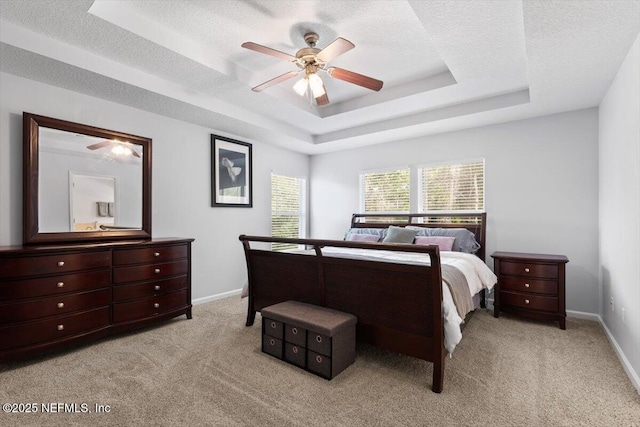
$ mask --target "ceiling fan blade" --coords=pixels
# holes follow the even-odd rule
[[[327,71],[330,76],[337,79],[341,80],[364,87],[371,90],[378,91],[382,88],[383,82],[379,80],[347,70],[335,67],[330,67]]]
[[[291,71],[276,77],[261,84],[252,88],[252,91],[259,92],[269,87],[295,77],[301,70],[297,71]]]
[[[329,104],[329,100],[324,83],[323,84],[324,94],[320,96],[315,98],[318,106],[323,106]]]
[[[268,47],[251,42],[245,42],[240,46],[260,53],[272,56],[277,58],[286,60],[287,61],[294,62],[298,59],[296,57],[291,55]]]
[[[86,147],[87,149],[94,150],[109,146],[109,145],[113,144],[113,141],[106,140],[95,144],[90,145]]]
[[[141,158],[140,154],[138,154],[138,153],[134,148],[130,148],[132,153],[131,153],[134,157]]]
[[[339,37],[334,41],[319,52],[316,56],[319,60],[324,62],[328,62],[354,48],[355,46],[353,43],[343,38]]]

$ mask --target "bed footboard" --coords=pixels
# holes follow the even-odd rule
[[[442,311],[442,298],[440,258],[437,246],[398,245],[307,239],[287,239],[241,235],[245,253],[249,280],[247,327],[253,324],[256,312],[267,306],[289,300],[295,300],[334,309],[353,314],[358,318],[357,333],[358,340],[381,348],[429,361],[434,363],[432,390],[439,393],[443,386],[445,353]],[[413,265],[334,257],[323,253],[323,247],[341,247],[425,253],[430,256],[431,266]],[[311,254],[290,253],[251,248],[250,242],[291,243],[311,249]]]

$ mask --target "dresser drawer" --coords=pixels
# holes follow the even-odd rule
[[[115,303],[113,306],[113,322],[116,323],[131,321],[154,316],[167,312],[186,307],[189,303],[186,298],[186,289],[175,293],[122,303]]]
[[[0,302],[51,295],[55,295],[73,292],[84,291],[108,286],[110,283],[110,270],[108,269],[94,271],[30,279],[14,280],[4,280],[0,281]]]
[[[547,311],[552,312],[557,312],[558,308],[558,297],[549,297],[517,293],[500,291],[500,298],[501,304],[533,310]]]
[[[500,262],[500,275],[512,275],[529,277],[554,279],[558,278],[558,265],[543,264],[529,263],[525,261],[521,262],[505,261]]]
[[[0,325],[41,318],[49,316],[63,314],[95,308],[109,305],[110,301],[110,289],[104,289],[102,290],[57,296],[32,300],[11,304],[0,305]]]
[[[101,268],[106,267],[111,267],[111,251],[101,251],[99,252],[93,252],[38,256],[16,257],[4,258],[0,259],[0,275],[3,279],[10,278],[16,278],[49,274],[64,273],[68,272]]]
[[[113,258],[113,265],[126,265],[148,263],[155,263],[187,258],[188,252],[187,245],[178,245],[174,246],[162,246],[139,249],[121,250],[114,251]]]
[[[0,327],[0,350],[19,347],[42,342],[50,341],[109,326],[109,307],[104,307],[98,309],[70,315],[53,317],[43,320],[25,323],[18,325]]]
[[[184,261],[143,265],[128,267],[113,267],[113,281],[115,284],[141,281],[148,280],[153,280],[164,277],[185,274],[188,272],[188,260],[182,260]]]
[[[500,289],[504,290],[530,293],[543,294],[557,296],[558,292],[558,285],[557,281],[550,280],[532,279],[526,278],[504,276],[500,278]]]
[[[149,282],[138,283],[130,285],[119,285],[113,287],[113,298],[114,302],[117,302],[134,299],[144,298],[171,293],[188,287],[188,279],[186,275],[177,277],[167,279]]]

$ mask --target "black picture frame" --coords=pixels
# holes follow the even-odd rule
[[[211,134],[211,162],[212,166],[211,185],[211,191],[212,207],[252,207],[252,144],[229,138]]]

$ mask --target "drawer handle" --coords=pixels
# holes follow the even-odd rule
[[[273,346],[275,345],[275,341],[274,339],[270,339],[270,345]]]
[[[58,304],[57,302],[57,308],[64,308],[64,304],[63,302],[59,302]]]
[[[58,326],[57,324],[57,330],[60,331],[64,330],[64,326],[63,324],[59,324]]]
[[[63,288],[64,286],[64,282],[58,282],[57,285],[58,288]]]
[[[155,252],[154,255],[154,257],[156,257],[160,256],[160,253],[159,252]]]
[[[295,335],[299,334],[298,333],[298,332],[297,328],[293,327],[295,328],[292,328],[292,333]]]
[[[63,261],[58,261],[57,264],[57,266],[61,267],[65,265],[65,262]]]
[[[159,308],[160,306],[160,304],[158,303],[154,303],[154,308]]]
[[[276,324],[275,322],[271,322],[271,328],[275,329],[276,328]]]
[[[322,341],[322,336],[318,335],[316,335],[316,341],[319,343],[323,342]]]
[[[155,285],[154,287],[154,291],[155,290],[157,291],[161,289],[160,285]]]
[[[528,304],[530,303],[530,300],[526,299],[525,298],[525,303]]]
[[[292,352],[295,354],[299,353],[298,352],[298,348],[294,346],[293,348],[292,346]]]
[[[524,285],[527,289],[528,287],[529,289],[530,285],[529,283],[525,283]]]
[[[158,268],[154,269],[154,273],[158,274],[159,272],[160,274],[160,270],[161,269]]]
[[[525,268],[524,270],[527,274],[528,272],[529,274],[530,270],[529,268]]]
[[[315,359],[317,363],[320,363],[318,364],[322,363],[322,359],[323,360],[321,356],[317,355]]]

